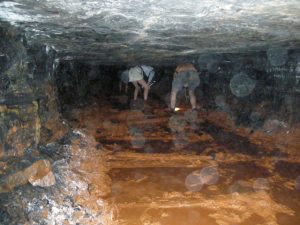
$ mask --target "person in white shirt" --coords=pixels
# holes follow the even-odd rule
[[[134,100],[137,100],[138,94],[138,93],[140,89],[139,85],[141,85],[144,91],[143,90],[143,95],[145,102],[148,98],[148,94],[149,94],[150,87],[154,82],[155,71],[154,71],[153,67],[144,65],[140,65],[142,66],[137,66],[130,68],[128,74],[129,78],[129,82],[132,82],[135,88],[134,93]]]

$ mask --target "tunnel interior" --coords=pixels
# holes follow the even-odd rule
[[[295,225],[300,224],[300,30],[299,6],[297,0],[288,0],[283,3],[275,0],[262,1],[204,1],[200,4],[192,1],[92,1],[70,0],[58,1],[15,0],[0,2],[0,225],[16,224],[149,225]],[[192,109],[189,87],[181,87],[176,96],[176,110],[171,110],[171,102],[178,66],[187,63],[194,65],[199,83],[193,91],[197,107]],[[155,83],[150,86],[148,99],[144,100],[143,93],[146,87],[139,86],[138,98],[134,99],[135,87],[132,82],[125,83],[119,78],[123,72],[144,65],[151,66],[155,73]]]

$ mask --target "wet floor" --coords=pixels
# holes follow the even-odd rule
[[[287,152],[277,148],[270,148],[252,143],[247,137],[243,137],[231,130],[226,130],[215,124],[207,122],[204,115],[200,112],[193,114],[187,110],[183,110],[176,114],[170,114],[164,110],[159,108],[159,104],[153,103],[148,111],[118,107],[118,101],[114,101],[114,105],[109,109],[97,111],[97,116],[93,113],[85,112],[80,126],[90,131],[99,143],[99,149],[105,149],[107,156],[107,162],[110,167],[108,174],[111,179],[111,192],[105,199],[113,209],[113,224],[144,225],[174,225],[178,224],[201,225],[252,225],[257,224],[276,225],[300,225],[300,163],[295,158],[291,158]]]
[[[119,207],[119,219],[123,220],[124,224],[146,224],[143,218],[145,213],[150,214],[148,219],[152,222],[147,224],[225,224],[244,224],[281,224],[283,225],[296,224],[300,221],[299,208],[299,190],[292,190],[273,177],[278,171],[271,173],[265,168],[251,163],[234,163],[236,164],[218,165],[216,174],[199,175],[200,181],[196,175],[189,183],[187,178],[208,167],[196,168],[145,168],[115,169],[111,170],[110,175],[112,179],[112,191],[110,197],[111,201]],[[232,216],[239,218],[230,222],[228,218],[229,211]],[[206,179],[211,180],[216,179],[211,183],[202,183]],[[264,207],[270,207],[269,211],[264,212]],[[134,212],[129,215],[125,215],[130,211]],[[213,219],[218,219],[221,221],[217,222]],[[136,210],[142,211],[138,214]],[[273,219],[269,218],[272,215]]]

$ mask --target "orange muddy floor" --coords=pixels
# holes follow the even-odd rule
[[[109,224],[136,225],[256,225],[300,225],[300,159],[294,149],[300,147],[299,143],[294,142],[289,145],[279,145],[272,140],[278,133],[271,136],[258,132],[254,132],[249,136],[246,128],[238,128],[221,123],[219,118],[214,118],[212,113],[199,112],[195,114],[187,109],[183,109],[173,116],[165,111],[159,103],[151,101],[146,105],[140,104],[141,110],[122,107],[122,99],[116,98],[113,104],[105,103],[74,110],[68,113],[66,117],[71,123],[73,127],[82,129],[97,140],[99,150],[104,152],[104,158],[110,180],[108,185],[110,190],[103,200],[110,212],[110,219],[105,223]],[[299,134],[295,129],[290,136]],[[300,140],[294,137],[288,137],[292,140]]]

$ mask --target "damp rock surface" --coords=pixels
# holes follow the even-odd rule
[[[34,185],[43,186],[50,186],[54,184],[55,184],[55,179],[51,170],[51,165],[49,161],[47,160],[40,160],[35,162],[31,165],[23,170],[7,176],[7,177],[3,178],[1,182],[1,193],[10,191],[15,187],[26,184],[28,182],[29,182]]]
[[[48,48],[57,50],[62,58],[67,61],[77,59],[88,62],[92,61],[104,64],[133,62],[138,59],[158,64],[162,62],[172,64],[174,59],[179,60],[193,54],[256,50],[261,49],[268,49],[270,44],[286,42],[289,47],[299,41],[299,5],[297,0],[281,1],[277,0],[259,1],[255,0],[249,1],[234,0],[230,1],[205,1],[197,2],[189,0],[183,2],[175,0],[169,1],[159,1],[155,0],[139,1],[134,0],[129,2],[125,0],[109,1],[85,1],[81,0],[47,1],[43,2],[32,0],[1,1],[0,18],[24,29],[30,42],[49,44]],[[286,55],[276,48],[268,51],[274,65],[282,65]],[[214,60],[207,62],[209,71],[214,72],[218,70],[217,59],[213,56]],[[278,50],[281,57],[277,56]]]
[[[23,156],[26,149],[36,149],[39,144],[53,141],[66,132],[67,128],[60,122],[53,74],[54,70],[53,64],[54,60],[55,52],[49,50],[44,44],[28,45],[26,38],[21,30],[1,22],[0,31],[1,38],[0,45],[1,53],[6,60],[0,61],[0,86],[2,87],[0,93],[0,157],[4,157]],[[60,129],[60,133],[55,131]]]
[[[0,221],[1,224],[62,224],[66,223],[73,224],[79,223],[84,224],[109,224],[104,222],[110,217],[109,211],[105,214],[105,204],[101,198],[109,193],[107,186],[110,180],[105,173],[106,168],[104,164],[101,160],[102,156],[95,148],[95,142],[93,138],[87,137],[83,131],[77,130],[73,130],[62,138],[56,143],[56,147],[61,146],[61,151],[65,151],[61,158],[57,159],[53,158],[47,158],[50,160],[42,160],[38,161],[23,171],[8,176],[1,185],[8,183],[11,188],[15,185],[15,189],[6,190],[8,193],[0,193],[1,216]]]

